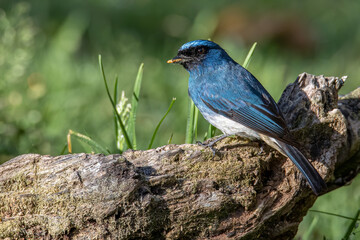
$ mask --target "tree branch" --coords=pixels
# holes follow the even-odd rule
[[[218,153],[214,158],[210,149],[193,144],[169,145],[146,151],[126,151],[123,155],[75,154],[55,157],[32,154],[21,155],[0,166],[0,238],[24,238],[121,239],[147,238],[152,239],[292,239],[303,217],[314,202],[316,198],[296,167],[278,152],[260,142],[253,142],[237,137],[224,139],[217,144]],[[327,182],[330,191],[350,182],[360,170],[360,88],[338,99],[337,93],[346,78],[315,76],[303,72],[296,81],[285,89],[279,103],[291,130],[314,165]]]

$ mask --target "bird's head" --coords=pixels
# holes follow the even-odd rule
[[[168,60],[167,63],[178,63],[182,65],[189,71],[195,67],[206,63],[213,64],[219,63],[219,60],[224,59],[230,59],[226,52],[217,44],[211,41],[207,40],[196,40],[184,44],[180,48],[177,55],[172,59]]]

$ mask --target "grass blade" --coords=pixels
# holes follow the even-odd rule
[[[66,150],[68,146],[68,144],[65,144],[60,154],[58,155],[64,155]]]
[[[102,153],[107,154],[111,153],[95,141],[89,137],[80,133],[74,131],[70,129],[68,135],[69,136],[72,136],[84,143],[91,147],[94,152]],[[68,138],[69,141],[69,137]]]
[[[173,136],[173,133],[171,133],[171,135],[168,141],[168,145],[171,144]]]
[[[197,129],[198,125],[199,111],[197,107],[195,107],[194,112],[195,110],[194,114],[194,118],[193,129],[194,127],[193,134],[194,138],[193,138],[196,142],[197,138]]]
[[[356,218],[349,217],[338,214],[327,212],[322,211],[318,210],[310,210],[308,211],[319,213],[325,214],[338,217],[351,220],[359,220],[360,222],[360,218],[356,219]]]
[[[115,133],[116,143],[118,143],[119,139],[119,134],[118,127],[119,125],[116,114],[114,111],[114,117]],[[118,77],[117,75],[115,79],[114,90],[114,96],[113,98],[116,104],[118,97]],[[120,152],[122,151],[119,148]],[[118,146],[118,144],[115,145]]]
[[[149,144],[148,149],[151,149],[153,143],[156,136],[158,130],[160,126],[172,108],[172,107],[176,100],[176,98],[173,98],[167,111],[160,121],[156,127],[151,139],[150,143]]]
[[[67,142],[68,152],[71,153],[72,153],[72,147],[71,138],[71,134],[70,129],[67,135]]]
[[[356,214],[348,228],[346,233],[345,234],[343,238],[344,240],[348,240],[349,239],[351,234],[353,230],[356,225],[356,223],[358,220],[360,213],[360,209],[359,209]]]
[[[216,127],[210,124],[209,129],[210,127],[210,138],[213,138],[215,136],[216,128]]]
[[[122,132],[124,136],[126,144],[127,144],[128,148],[132,149],[132,145],[128,136],[127,132],[119,114],[117,111],[115,102],[113,100],[110,94],[104,70],[101,58],[101,56],[99,53],[99,62],[100,70],[102,74],[108,97],[112,105],[118,121]]]
[[[185,143],[193,143],[194,138],[193,140],[194,134],[193,135],[194,126],[194,121],[195,105],[193,101],[189,98],[189,106],[187,122],[186,131],[186,136]]]
[[[213,125],[209,124],[208,130],[204,137],[204,141],[211,138],[215,136],[215,131],[216,129]]]
[[[319,220],[319,217],[317,216],[315,216],[312,221],[309,227],[305,233],[303,234],[302,239],[305,240],[309,240],[312,232],[313,232]]]
[[[247,68],[250,62],[252,56],[257,44],[257,42],[254,42],[254,43],[248,53],[243,64],[243,67],[246,68]]]
[[[130,137],[132,140],[133,149],[137,150],[135,149],[137,148],[136,137],[136,133],[135,129],[136,123],[136,116],[139,98],[140,91],[142,80],[144,63],[141,63],[138,71],[136,79],[134,85],[133,93],[132,97],[131,108],[130,116],[128,126],[128,130]]]

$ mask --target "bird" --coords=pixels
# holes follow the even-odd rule
[[[214,143],[230,135],[236,135],[252,139],[261,139],[287,157],[291,160],[304,176],[315,194],[319,195],[326,190],[326,183],[310,162],[296,146],[299,146],[292,136],[288,128],[284,117],[278,105],[267,91],[253,75],[230,57],[226,51],[213,41],[207,40],[196,40],[185,43],[180,47],[176,56],[166,62],[180,64],[189,72],[188,93],[190,97],[205,119],[211,124],[223,132],[224,134],[207,145],[212,148]]]

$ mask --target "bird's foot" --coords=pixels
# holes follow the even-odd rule
[[[211,152],[212,150],[213,156],[214,158],[216,154],[216,152],[217,150],[212,146],[215,144],[208,143],[210,144],[206,144],[199,141],[196,142],[196,143],[201,146],[210,148]]]
[[[224,135],[221,136],[215,139],[209,143],[206,144],[199,141],[197,141],[197,144],[202,146],[210,148],[213,154],[213,157],[215,157],[217,150],[212,146],[216,145],[214,144],[221,140],[229,136],[229,135],[224,134]]]

